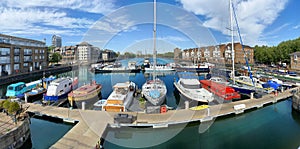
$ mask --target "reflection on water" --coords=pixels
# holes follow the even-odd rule
[[[23,146],[26,148],[30,147],[33,149],[45,149],[50,147],[68,132],[73,126],[68,124],[51,122],[49,121],[35,118],[31,118],[30,130],[31,134],[31,142],[29,141],[27,145]]]
[[[159,145],[154,144],[160,142],[158,139],[169,133],[174,132],[178,126],[170,126],[167,128],[156,129],[150,128],[142,129],[109,129],[108,136],[111,141],[104,141],[104,148],[108,149],[117,148],[126,148],[130,145],[128,143],[136,144],[136,147],[141,147],[141,145],[148,145],[151,143],[155,146],[149,147],[158,149],[169,148],[230,148],[234,149],[247,148],[251,149],[254,148],[270,148],[274,149],[291,148],[298,148],[300,145],[300,113],[296,112],[291,112],[291,100],[287,100],[257,110],[251,111],[241,115],[234,116],[223,118],[218,118],[206,132],[202,133],[198,133],[199,123],[191,123],[182,131],[177,135]],[[152,141],[159,141],[157,142],[151,142]]]

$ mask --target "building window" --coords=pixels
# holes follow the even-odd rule
[[[24,55],[32,55],[32,49],[24,49]]]
[[[14,56],[14,61],[15,63],[19,63],[20,61],[20,57],[18,56]]]
[[[14,55],[20,55],[20,49],[16,48],[15,50],[14,48]]]
[[[20,65],[18,64],[14,64],[14,70],[19,70],[20,69]]]
[[[0,57],[0,64],[6,64],[10,63],[10,57]]]
[[[23,65],[24,67],[28,67],[28,63],[24,63]]]
[[[31,62],[32,60],[32,56],[24,56],[24,62]]]
[[[10,55],[10,49],[8,48],[0,48],[0,55],[4,56],[9,55]]]
[[[38,49],[35,49],[35,53],[38,53]]]

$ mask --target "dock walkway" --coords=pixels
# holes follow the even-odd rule
[[[276,97],[274,94],[270,94],[266,95],[261,98],[257,99],[249,99],[228,103],[221,104],[217,105],[213,105],[206,109],[194,111],[189,109],[171,110],[165,113],[153,114],[148,114],[141,112],[125,112],[136,117],[136,119],[133,123],[127,124],[115,124],[113,120],[115,112],[96,111],[90,110],[84,110],[77,109],[71,110],[67,108],[56,107],[46,106],[37,105],[28,103],[24,106],[29,106],[28,111],[41,115],[44,114],[49,116],[58,117],[63,119],[67,118],[70,120],[74,120],[79,121],[74,127],[57,142],[51,148],[93,148],[102,136],[107,126],[108,127],[134,126],[136,127],[143,126],[156,128],[161,127],[168,127],[168,125],[179,124],[197,121],[203,122],[212,120],[215,118],[231,114],[238,114],[242,113],[247,110],[255,108],[260,108],[267,104],[271,104],[287,98],[292,96],[292,90],[298,91],[300,88],[293,88],[280,93]],[[245,106],[237,110],[233,107],[237,105],[243,105]]]

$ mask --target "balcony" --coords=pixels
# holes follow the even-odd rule
[[[10,64],[10,60],[9,59],[7,60],[0,60],[0,64]]]
[[[24,62],[32,62],[32,59],[24,59]]]
[[[10,52],[0,52],[0,56],[9,56],[10,54]]]
[[[24,52],[24,55],[32,55],[32,52]]]

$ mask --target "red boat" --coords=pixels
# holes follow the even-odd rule
[[[224,84],[219,83],[209,80],[200,80],[200,82],[203,88],[204,88],[216,95],[225,100],[240,99],[241,97],[242,96],[231,87]]]

